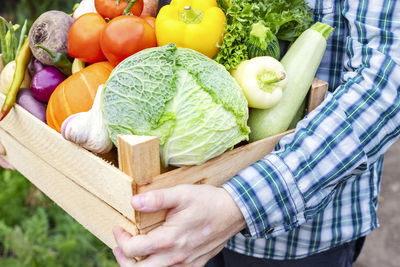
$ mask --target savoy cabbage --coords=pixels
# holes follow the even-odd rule
[[[114,69],[104,87],[102,98],[102,106],[106,124],[112,141],[117,145],[117,134],[149,135],[159,137],[162,162],[165,166],[171,165],[178,166],[200,164],[224,152],[243,140],[247,140],[250,131],[247,125],[248,115],[247,102],[240,87],[222,65],[195,51],[183,48],[177,48],[173,43],[166,46],[147,49],[133,55],[122,62]]]

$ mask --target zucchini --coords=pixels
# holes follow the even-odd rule
[[[216,1],[218,5],[224,12],[225,14],[226,12],[232,5],[231,1],[229,0],[216,0]]]
[[[278,60],[280,59],[280,47],[279,42],[277,38],[269,28],[264,26],[264,24],[260,21],[252,25],[249,35],[249,39],[247,43],[247,50],[249,59],[256,57],[266,56],[270,56]]]
[[[305,98],[310,87],[313,79],[319,66],[326,48],[327,40],[334,29],[330,25],[318,22],[312,26],[301,34],[291,46],[282,59],[281,62],[285,69],[287,76],[287,84],[284,89],[281,101],[275,107],[268,109],[250,109],[249,118],[248,124],[251,130],[250,137],[250,141],[254,141],[286,131]]]

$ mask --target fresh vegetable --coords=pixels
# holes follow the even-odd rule
[[[282,92],[287,83],[286,73],[284,68],[280,62],[272,57],[268,56],[258,57],[248,60],[242,62],[232,74],[235,79],[241,87],[248,102],[249,107],[261,109],[265,109],[270,108],[278,104],[282,97]]]
[[[113,71],[104,88],[102,99],[102,109],[111,140],[117,146],[117,134],[151,135],[159,137],[162,162],[164,166],[172,165],[176,166],[200,164],[224,152],[243,140],[248,139],[249,129],[247,125],[248,113],[247,102],[241,89],[225,68],[202,54],[190,49],[178,48],[173,44],[165,46],[143,50],[120,63]]]
[[[100,41],[100,45],[103,52],[108,61],[115,66],[129,56],[144,49],[157,46],[157,42],[154,30],[149,23],[148,23],[142,18],[135,16],[119,16],[110,21],[103,30]]]
[[[97,9],[96,11],[94,0],[82,0],[79,4],[77,8],[74,10],[73,17],[75,20],[79,18],[81,16],[88,13],[97,13]]]
[[[38,45],[35,46],[38,47],[42,49],[47,52],[50,56],[52,61],[52,65],[57,68],[64,74],[67,76],[71,75],[72,73],[72,63],[65,54],[54,52],[50,51],[49,49],[44,46],[38,44]]]
[[[23,107],[25,109],[33,115],[39,119],[44,122],[46,122],[46,107],[44,103],[40,102],[36,99],[33,96],[31,90],[30,90],[26,88],[21,88],[19,91],[16,99],[16,103]]]
[[[50,127],[60,132],[63,121],[71,115],[76,113],[89,111],[88,110],[92,107],[98,86],[105,83],[109,76],[113,68],[111,64],[107,62],[99,62],[88,66],[82,70],[71,75],[57,87],[51,96],[47,108],[47,122]]]
[[[15,31],[19,28],[19,25],[12,25],[12,23],[11,22],[7,22],[3,17],[0,17],[0,44],[2,55],[2,60],[4,65],[8,65],[7,64],[15,59],[16,52],[17,46],[17,39],[15,35]]]
[[[259,21],[251,26],[251,29],[249,39],[247,45],[248,58],[250,59],[255,57],[266,56],[270,56],[278,60],[280,59],[280,49],[279,42],[277,38],[270,29],[264,26],[263,22]]]
[[[33,96],[39,101],[46,103],[49,101],[51,95],[59,84],[66,79],[66,76],[57,68],[53,66],[41,66],[40,69],[36,69],[34,76],[32,78],[30,86]]]
[[[217,3],[220,8],[224,10],[224,12],[229,8],[232,6],[231,0],[216,0]]]
[[[68,40],[68,32],[73,22],[73,20],[70,16],[63,12],[59,11],[47,11],[38,17],[32,26],[29,32],[29,45],[35,58],[42,62],[43,64],[48,65],[52,65],[52,60],[50,56],[47,52],[40,48],[35,45],[42,45],[52,51],[56,53],[67,54],[68,50],[67,46]]]
[[[0,122],[6,116],[13,106],[19,89],[24,79],[28,64],[31,58],[31,52],[28,43],[27,37],[19,52],[15,60],[16,65],[14,74],[12,82],[10,88],[7,93],[6,98],[2,106],[0,113]]]
[[[225,14],[218,6],[215,0],[193,0],[189,1],[179,0],[172,0],[170,5],[162,7],[156,19],[156,33],[158,45],[162,46],[169,43],[173,43],[180,47],[190,48],[202,53],[212,59],[217,53],[222,41],[222,37],[225,27]]]
[[[12,83],[16,67],[16,65],[15,61],[11,61],[4,67],[0,74],[0,92],[4,94],[7,94],[8,90],[9,90]],[[31,79],[27,70],[26,69],[23,80],[20,87],[29,87]]]
[[[298,122],[303,119],[306,112],[306,99],[305,99],[300,106],[294,117],[288,127],[288,129],[295,129],[297,125]]]
[[[144,4],[142,12],[140,16],[143,17],[156,17],[158,6],[158,1],[156,0],[144,0],[143,2]]]
[[[286,71],[288,80],[281,101],[275,107],[266,110],[256,109],[251,109],[248,123],[251,129],[250,140],[254,141],[283,132],[288,129],[288,127],[306,96],[326,48],[326,41],[333,30],[329,25],[317,22],[317,23],[300,35],[298,39],[293,43],[281,61]]]
[[[95,5],[97,12],[105,18],[112,19],[119,16],[124,15],[134,15],[139,17],[142,12],[144,3],[143,4],[143,0],[95,0]]]
[[[86,66],[85,62],[79,59],[75,58],[72,64],[72,73],[75,73],[85,68]]]
[[[154,31],[155,29],[155,23],[156,19],[153,17],[149,16],[145,17],[142,17],[149,25],[150,23],[150,27],[151,25]]]
[[[15,60],[15,58],[19,51],[24,41],[26,36],[27,26],[27,20],[25,20],[24,24],[21,30],[19,40],[17,39],[16,32],[20,27],[18,24],[14,25],[10,22],[7,22],[4,18],[0,16],[0,50],[2,53],[2,65],[5,66],[10,62]]]
[[[19,25],[11,25],[13,24],[7,22],[3,17],[0,17],[0,41],[2,56],[3,64],[6,65],[10,62],[14,60],[15,56],[15,51],[17,48],[17,39],[15,36],[15,32],[19,27]]]
[[[98,14],[94,13],[88,13],[78,18],[72,25],[69,32],[68,37],[68,54],[72,57],[77,58],[85,62],[92,63],[103,61],[106,59],[101,49],[100,44],[100,39],[101,33],[107,24],[103,17]]]
[[[223,42],[215,61],[222,64],[229,70],[233,70],[243,61],[248,59],[248,46],[250,35],[249,33],[252,25],[260,21],[264,21],[264,26],[271,29],[272,33],[280,40],[294,41],[301,33],[311,26],[313,19],[313,12],[305,0],[263,0],[259,1],[245,0],[223,0],[221,6],[225,8],[227,20],[227,27],[223,37]]]
[[[61,133],[65,139],[66,139],[80,145],[88,150],[96,153],[103,154],[110,152],[113,147],[113,144],[108,134],[107,128],[104,122],[103,114],[101,108],[101,96],[103,89],[103,85],[100,85],[97,91],[92,108],[88,111],[71,115],[64,121],[61,127]]]
[[[18,44],[18,46],[15,54],[17,55],[21,49],[23,44],[24,44],[24,42],[27,37],[28,25],[28,21],[25,19],[23,26],[20,33]]]
[[[31,78],[32,77],[33,77],[36,71],[43,67],[44,65],[39,61],[32,56],[27,68],[28,72]]]

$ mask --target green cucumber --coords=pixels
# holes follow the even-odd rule
[[[313,79],[320,64],[327,45],[327,40],[334,29],[330,25],[318,22],[312,26],[301,34],[291,46],[282,59],[281,62],[285,69],[288,81],[283,93],[281,101],[275,106],[269,109],[250,109],[248,124],[251,130],[250,137],[250,141],[256,141],[286,131],[305,98],[311,85]]]

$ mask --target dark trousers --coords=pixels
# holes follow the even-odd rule
[[[365,236],[360,239],[350,242],[320,253],[309,256],[308,257],[296,260],[277,260],[261,259],[252,257],[237,253],[227,249],[224,249],[207,263],[205,267],[352,267],[354,262],[360,253],[365,240]]]

